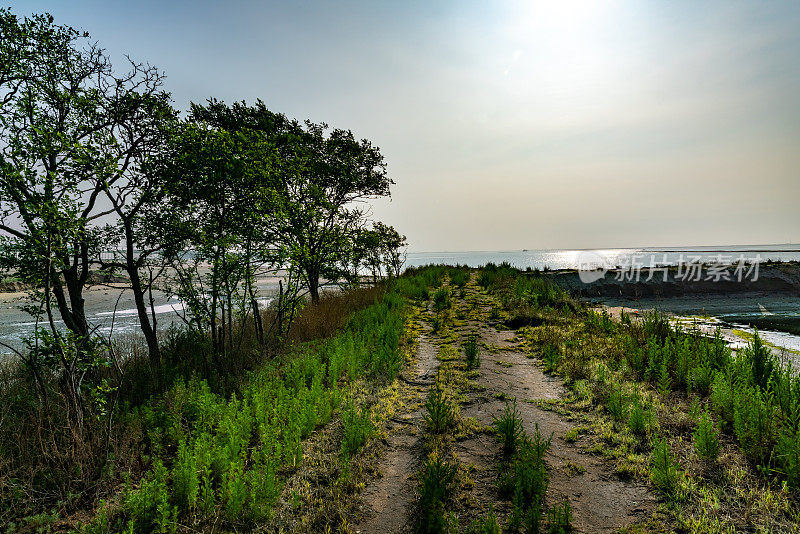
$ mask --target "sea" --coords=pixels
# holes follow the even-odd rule
[[[584,257],[602,257],[612,266],[624,266],[636,261],[649,265],[651,257],[657,265],[676,265],[680,262],[693,261],[703,263],[719,262],[736,263],[739,259],[765,261],[800,261],[800,245],[794,244],[784,245],[752,245],[719,247],[688,247],[581,249],[487,251],[408,252],[406,266],[415,267],[431,264],[465,265],[471,267],[479,267],[491,262],[497,264],[505,262],[518,269],[578,269]]]
[[[601,258],[609,266],[626,266],[635,261],[648,266],[652,261],[660,265],[675,265],[682,262],[721,263],[735,263],[740,260],[765,262],[770,261],[800,261],[800,245],[784,245],[713,247],[684,247],[593,249],[411,252],[407,254],[406,267],[415,267],[433,264],[465,265],[476,268],[490,263],[500,264],[504,262],[520,269],[579,269],[586,257]],[[87,316],[92,324],[98,325],[98,332],[107,336],[136,336],[138,331],[138,320],[129,291],[121,294],[119,290],[107,288],[87,293]],[[23,296],[0,293],[0,342],[18,349],[22,348],[22,338],[30,334],[37,324],[22,309],[26,303]],[[170,324],[181,325],[184,307],[180,301],[165,295],[156,295],[156,314],[161,331]],[[760,309],[756,303],[743,301],[719,310],[718,316],[739,330],[753,331],[744,319]],[[800,321],[800,299],[787,299],[779,303],[768,304],[779,320]],[[687,308],[685,303],[675,302],[676,308],[670,311],[670,303],[660,303],[662,309],[687,316],[698,315],[714,315],[713,311],[698,305]],[[277,283],[275,279],[261,282],[259,289],[266,305],[277,290]],[[785,344],[800,351],[800,336],[790,334]],[[11,354],[7,347],[0,346],[0,354]],[[732,318],[737,318],[737,322],[730,322]]]

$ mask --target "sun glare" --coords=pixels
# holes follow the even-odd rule
[[[612,2],[587,0],[567,0],[562,1],[526,3],[519,6],[516,19],[508,21],[516,39],[511,66],[503,71],[508,82],[507,89],[525,102],[547,101],[565,113],[575,109],[602,108],[622,85],[626,63],[631,59],[630,55],[618,48],[614,33],[624,29],[624,23],[615,17],[617,13]]]

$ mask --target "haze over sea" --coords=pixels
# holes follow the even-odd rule
[[[579,267],[578,260],[582,253],[590,252],[606,258],[611,265],[628,266],[632,260],[649,263],[651,257],[659,264],[677,265],[681,261],[713,262],[719,260],[732,263],[743,257],[748,260],[759,257],[761,261],[800,261],[800,244],[779,244],[772,245],[707,246],[703,247],[652,247],[607,249],[541,250],[435,252],[408,252],[407,267],[415,267],[430,264],[459,264],[478,267],[491,262],[496,263],[507,262],[516,268],[525,269],[529,267],[533,269],[574,269]]]

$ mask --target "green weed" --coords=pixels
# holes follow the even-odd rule
[[[426,404],[427,413],[423,416],[431,432],[438,434],[443,434],[453,426],[455,422],[455,411],[450,402],[444,390],[437,384],[430,391]]]
[[[709,462],[716,461],[720,451],[720,445],[717,431],[707,410],[700,418],[698,425],[693,434],[695,451],[702,460]]]
[[[517,407],[515,398],[510,402],[506,402],[504,411],[500,418],[495,418],[493,422],[495,429],[503,444],[503,451],[508,454],[513,453],[516,449],[521,437],[524,435],[524,430],[520,412]]]

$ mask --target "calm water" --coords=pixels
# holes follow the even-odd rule
[[[420,266],[430,264],[459,264],[478,267],[490,262],[497,263],[506,262],[519,269],[533,268],[568,269],[578,268],[578,258],[587,252],[602,256],[612,265],[630,265],[632,260],[648,263],[652,255],[658,264],[677,265],[681,258],[685,261],[696,258],[703,262],[716,261],[721,255],[724,261],[735,262],[741,255],[746,259],[760,257],[761,261],[800,261],[800,245],[774,245],[764,246],[670,248],[636,248],[614,249],[572,250],[527,250],[505,251],[441,252],[430,252],[408,253],[407,266]]]

